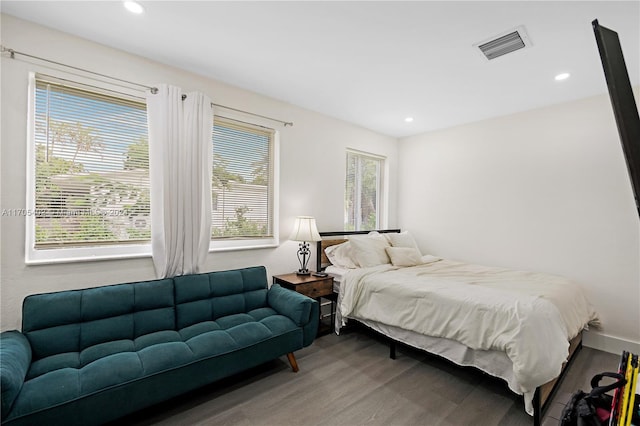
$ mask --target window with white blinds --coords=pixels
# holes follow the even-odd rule
[[[135,96],[33,73],[30,78],[30,133],[27,208],[26,263],[66,262],[91,259],[150,256],[151,248],[149,153],[146,108],[144,100]],[[227,250],[274,246],[278,243],[277,220],[277,132],[268,128],[215,115],[212,135],[213,169],[211,186],[212,196],[212,229],[210,250]]]
[[[32,249],[41,250],[75,247],[87,247],[148,242],[150,238],[149,165],[146,107],[144,102],[135,98],[104,91],[36,75],[32,126],[33,145],[32,206]]]
[[[212,241],[235,239],[239,240],[254,239],[268,239],[274,237],[274,130],[222,117],[214,116],[213,141],[212,208]]]
[[[345,222],[344,227],[346,231],[357,230],[373,230],[379,228],[381,224],[381,208],[384,161],[383,157],[351,151],[347,151],[345,198],[344,206],[345,210]]]

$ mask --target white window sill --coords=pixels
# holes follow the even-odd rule
[[[151,244],[140,244],[138,245],[121,245],[93,247],[47,249],[41,250],[33,249],[27,251],[25,263],[30,265],[68,263],[123,259],[151,257]]]
[[[26,257],[25,264],[34,265],[86,262],[116,260],[151,257],[151,244],[144,244],[142,245],[123,245],[96,247],[71,248],[36,250],[34,249],[27,252]],[[273,239],[237,240],[231,240],[211,241],[208,253],[259,249],[279,247],[277,239]]]
[[[262,239],[240,239],[236,240],[230,239],[226,239],[214,240],[210,242],[209,251],[210,253],[217,252],[247,250],[255,249],[272,248],[278,247],[279,243],[277,238]]]

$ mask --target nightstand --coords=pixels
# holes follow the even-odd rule
[[[329,276],[325,277],[318,277],[311,275],[298,275],[294,273],[279,275],[273,276],[273,283],[278,284],[287,289],[292,290],[317,300],[320,305],[320,322],[318,332],[318,336],[333,331],[335,314],[334,305],[337,299],[337,295],[333,291],[333,277]],[[329,303],[324,304],[325,306],[330,304],[330,313],[324,315],[322,311],[323,304],[321,298],[329,299]],[[323,322],[323,319],[329,317],[329,323]]]

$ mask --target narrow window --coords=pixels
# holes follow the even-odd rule
[[[215,247],[225,247],[224,240],[270,240],[274,238],[275,209],[274,160],[275,131],[267,128],[217,116],[214,118],[213,141],[212,205],[212,240]]]
[[[346,181],[345,192],[345,230],[371,230],[379,228],[381,224],[381,208],[384,161],[383,157],[351,151],[347,151]]]

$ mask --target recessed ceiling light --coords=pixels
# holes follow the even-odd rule
[[[126,9],[135,14],[139,14],[143,13],[144,9],[140,4],[134,1],[124,1],[124,5]]]
[[[413,121],[414,120],[413,117],[407,117],[403,120],[408,123]]]
[[[555,79],[556,81],[560,81],[568,79],[570,76],[570,74],[568,73],[561,73],[557,75],[556,74]]]

